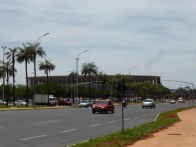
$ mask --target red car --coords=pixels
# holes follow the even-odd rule
[[[58,100],[58,105],[67,106],[71,106],[73,104],[71,102],[65,101],[64,100],[60,100],[59,102]]]
[[[113,114],[114,112],[114,106],[110,100],[100,100],[96,102],[97,103],[93,105],[92,109],[92,113],[100,112],[101,114],[103,112],[108,113],[110,110]]]

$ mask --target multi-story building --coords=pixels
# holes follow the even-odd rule
[[[49,76],[49,81],[53,83],[57,83],[61,84],[64,88],[67,88],[74,85],[76,82],[76,78],[75,78],[72,76]],[[98,89],[102,88],[103,84],[103,80],[102,82],[98,77],[94,76],[89,77],[87,76],[78,76],[78,82],[79,84],[88,86],[90,82],[91,84],[92,82],[91,86],[97,89]],[[130,75],[131,78],[132,76],[133,81],[138,82],[142,82],[149,81],[149,82],[157,84],[160,83],[160,76],[156,76],[138,75]],[[47,82],[47,77],[45,76],[40,76],[35,78],[37,78],[37,84],[43,84]],[[34,85],[34,77],[28,77],[29,87],[33,87]],[[116,75],[114,75],[107,75],[107,77],[112,77]]]

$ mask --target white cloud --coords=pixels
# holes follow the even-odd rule
[[[131,72],[138,74],[150,74],[152,72],[181,80],[193,81],[196,84],[194,76],[195,70],[195,63],[196,57],[190,57],[196,53],[195,49],[196,27],[196,0],[147,0],[84,0],[63,0],[41,0],[36,0],[32,1],[28,0],[0,0],[0,19],[3,20],[0,24],[0,36],[1,44],[11,47],[20,46],[22,42],[35,41],[38,37],[47,32],[51,34],[40,40],[44,49],[47,53],[47,57],[53,60],[56,65],[56,70],[50,74],[59,75],[66,74],[75,67],[75,58],[79,52],[87,49],[90,51],[81,57],[80,65],[85,62],[94,61],[100,68],[104,72],[109,74],[124,73],[129,73],[128,69],[135,64],[139,66]],[[17,83],[25,83],[24,76],[24,69],[23,65],[17,65],[18,70],[17,79]],[[29,75],[32,76],[32,69],[30,66]],[[38,71],[38,76],[44,73]],[[151,62],[150,69],[147,65]]]

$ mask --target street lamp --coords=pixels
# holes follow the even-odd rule
[[[5,73],[3,73],[3,105],[4,103],[4,93],[5,89],[4,91],[5,79]],[[4,64],[5,49],[8,47],[6,46],[2,46],[3,52],[3,66]]]
[[[89,50],[86,50],[82,52],[78,54],[79,55],[75,58],[76,60],[76,95],[75,95],[77,99],[78,97],[78,66],[79,56],[84,53],[88,51]],[[80,104],[80,100],[79,98],[79,102]]]
[[[49,33],[46,33],[42,35],[43,36],[38,37],[35,43],[34,52],[34,84],[33,97],[35,96],[36,90],[36,81],[37,83],[36,74],[36,46],[39,40],[43,37],[49,35]],[[33,106],[34,104],[34,98],[33,100]]]

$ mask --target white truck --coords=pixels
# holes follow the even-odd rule
[[[48,95],[46,94],[35,94],[34,97],[34,104],[39,105],[47,105],[48,103]],[[49,95],[49,105],[57,105],[58,103],[57,99],[55,99],[57,98],[52,95]]]

